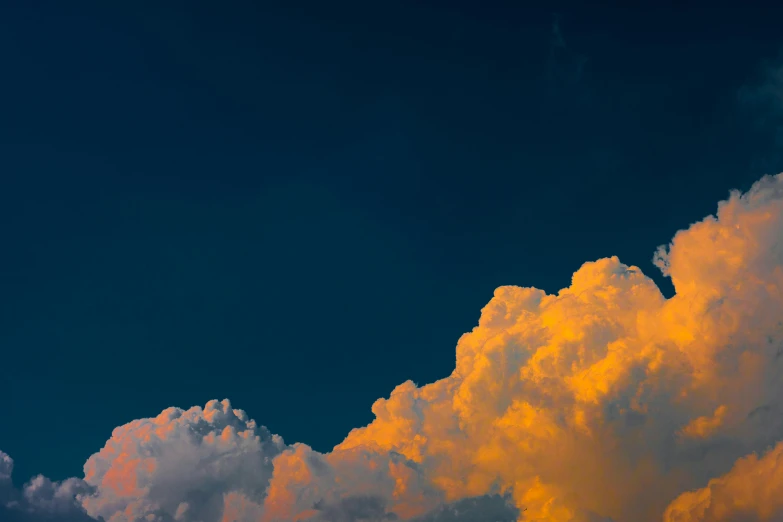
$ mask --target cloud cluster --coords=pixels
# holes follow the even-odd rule
[[[89,486],[82,480],[75,478],[71,478],[62,482],[53,482],[41,475],[34,477],[20,492],[14,488],[11,479],[14,463],[10,457],[0,450],[0,519],[4,522],[94,522],[93,518],[89,517],[80,504],[77,497],[90,491]]]
[[[783,442],[783,359],[783,175],[762,178],[745,195],[734,191],[713,215],[676,234],[670,245],[658,249],[653,262],[672,278],[677,294],[667,300],[649,277],[614,257],[586,263],[573,276],[570,286],[551,296],[536,288],[500,287],[483,310],[477,326],[458,340],[454,373],[440,381],[420,387],[406,381],[372,406],[375,421],[353,431],[331,452],[322,454],[303,444],[288,445],[224,401],[185,411],[172,407],[153,419],[141,419],[116,429],[104,448],[87,460],[84,479],[55,484],[38,477],[4,506],[15,513],[75,513],[110,522],[230,522],[415,520],[419,522],[535,520],[553,522],[668,522],[771,521],[783,518]],[[0,498],[10,487],[10,459],[0,453]]]

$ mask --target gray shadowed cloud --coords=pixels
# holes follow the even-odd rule
[[[321,513],[316,517],[319,522],[377,522],[391,520],[397,520],[398,517],[393,513],[386,512],[386,500],[378,496],[352,496],[342,499],[334,504],[326,504],[322,502],[317,502],[313,507]]]
[[[515,522],[519,516],[519,509],[515,507],[509,497],[498,495],[486,495],[479,497],[464,499],[441,506],[421,517],[414,520],[414,522]]]
[[[77,496],[90,492],[90,487],[83,481],[76,478],[71,478],[61,482],[54,482],[40,475],[33,478],[20,491],[15,488],[11,479],[13,468],[13,459],[0,450],[0,521],[5,522],[96,522],[95,518],[91,518],[77,502]]]

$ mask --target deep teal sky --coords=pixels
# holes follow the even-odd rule
[[[174,405],[186,407],[225,397],[290,442],[303,441],[324,452],[371,418],[370,404],[407,378],[423,384],[451,373],[457,339],[474,325],[496,286],[514,284],[558,291],[582,262],[614,254],[644,271],[672,293],[650,262],[654,249],[681,228],[711,212],[731,188],[746,188],[762,174],[783,170],[783,116],[771,93],[783,91],[765,70],[781,66],[783,8],[677,8],[585,8],[561,2],[530,10],[518,2],[71,2],[6,2],[0,8],[0,233],[4,244],[0,261],[0,448],[17,460],[17,483],[40,471],[55,479],[80,473],[85,458],[100,448],[116,426]]]

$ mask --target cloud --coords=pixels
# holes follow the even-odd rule
[[[751,134],[756,150],[757,157],[753,160],[757,167],[767,171],[780,169],[783,164],[783,157],[780,152],[783,145],[783,61],[780,56],[778,60],[765,63],[762,67],[755,81],[744,86],[739,91],[738,98],[741,114],[750,119],[751,126],[746,130],[746,134]]]
[[[328,522],[414,520],[419,522],[535,520],[553,522],[614,522],[768,520],[778,517],[783,490],[775,465],[783,433],[783,181],[783,175],[761,179],[746,193],[732,192],[715,214],[677,233],[670,244],[658,249],[653,262],[671,277],[677,293],[668,300],[642,271],[613,257],[583,264],[568,286],[552,296],[536,288],[500,287],[483,309],[477,326],[457,341],[455,370],[448,377],[421,387],[407,381],[373,404],[374,422],[352,431],[332,452],[322,454],[303,444],[288,445],[223,400],[185,411],[172,407],[153,419],[138,420],[116,429],[104,448],[87,460],[84,479],[57,484],[35,479],[18,501],[32,513],[76,508],[108,522],[240,522],[319,521]],[[10,475],[10,459],[0,458],[0,480]],[[747,456],[776,447],[762,457]]]
[[[518,519],[520,512],[510,501],[509,497],[498,495],[487,495],[479,497],[465,499],[440,506],[422,517],[413,520],[415,522],[512,522]]]
[[[397,452],[365,447],[338,449],[328,454],[321,454],[302,444],[297,444],[275,459],[273,475],[265,502],[264,522],[312,518],[325,521],[360,520],[385,520],[418,516],[439,505],[443,500],[443,494],[428,481],[421,466]]]
[[[89,486],[80,479],[73,478],[60,482],[53,482],[40,475],[33,478],[30,482],[26,484],[21,492],[15,489],[11,480],[14,464],[10,456],[0,450],[0,519],[4,522],[95,522],[93,518],[89,517],[77,500],[78,495],[89,492]]]
[[[272,461],[285,447],[283,440],[248,418],[244,411],[232,408],[230,402],[226,400],[222,402],[212,401],[203,408],[195,407],[186,411],[176,408],[169,408],[153,419],[137,420],[116,429],[102,450],[89,458],[84,467],[85,481],[95,488],[95,493],[79,497],[87,512],[94,517],[103,517],[107,522],[162,521],[176,520],[182,522],[218,520],[228,505],[228,511],[240,509],[243,504],[249,508],[262,500],[272,473]]]
[[[710,480],[707,486],[696,491],[687,492],[678,497],[668,508],[664,517],[664,522],[710,522],[733,521],[755,522],[783,520],[783,443],[779,443],[775,447],[760,458],[756,454],[752,454],[737,461],[729,473],[721,477]]]
[[[527,520],[588,520],[601,516],[619,521],[657,520],[678,493],[701,485],[748,452],[775,442],[782,434],[780,419],[773,414],[779,407],[781,365],[783,266],[783,177],[765,177],[746,194],[732,193],[714,215],[677,234],[670,246],[659,249],[655,262],[670,275],[678,293],[668,301],[641,271],[612,258],[584,264],[574,275],[571,286],[552,296],[533,288],[502,287],[482,312],[478,327],[458,340],[456,369],[450,377],[421,388],[407,382],[372,407],[377,419],[368,426],[352,432],[338,448],[371,447],[379,451],[395,451],[418,463],[449,501],[483,494],[495,488],[510,495]]]
[[[740,102],[754,108],[760,109],[767,113],[767,118],[775,118],[780,116],[781,111],[783,111],[783,65],[779,59],[777,63],[766,63],[762,68],[760,80],[754,84],[748,85],[740,89],[739,96]]]
[[[587,57],[574,52],[566,43],[561,26],[559,16],[555,15],[551,28],[551,34],[548,61],[547,62],[547,71],[551,84],[565,85],[578,83],[581,79],[585,66],[588,61]]]

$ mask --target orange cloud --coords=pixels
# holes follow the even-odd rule
[[[720,405],[711,416],[704,416],[696,418],[689,423],[681,430],[680,434],[686,437],[701,438],[706,438],[718,429],[723,422],[726,411],[726,406]]]
[[[732,469],[725,475],[709,481],[706,487],[680,495],[667,509],[664,518],[664,522],[717,522],[741,520],[745,522],[769,522],[783,519],[783,443],[779,443],[775,447],[760,458],[755,454],[739,459]]]
[[[79,493],[78,502],[91,515],[112,522],[160,521],[203,522],[350,521],[388,520],[441,521],[475,520],[476,511],[463,507],[468,500],[502,520],[534,520],[552,522],[672,522],[734,520],[739,515],[762,521],[779,515],[783,490],[775,467],[780,446],[762,458],[744,457],[783,441],[783,219],[783,177],[763,177],[746,195],[735,192],[718,206],[718,213],[676,234],[670,246],[659,248],[653,262],[672,278],[677,294],[668,300],[642,271],[613,257],[586,263],[574,274],[570,286],[551,296],[536,288],[500,287],[483,310],[477,326],[457,342],[455,369],[449,377],[421,387],[407,381],[372,405],[375,421],[350,433],[333,451],[322,455],[303,444],[288,445],[224,401],[185,411],[171,408],[154,419],[138,420],[116,429],[106,446],[85,463],[85,481],[94,491]]]
[[[719,206],[718,214],[678,233],[670,246],[659,250],[654,261],[673,278],[677,294],[668,301],[642,272],[613,258],[587,263],[574,274],[571,286],[552,296],[531,288],[501,287],[483,311],[478,327],[459,339],[455,372],[444,380],[419,388],[408,382],[372,407],[377,419],[370,426],[353,431],[338,448],[370,447],[398,452],[423,465],[432,481],[450,499],[483,494],[495,487],[512,493],[517,505],[529,520],[587,520],[600,516],[620,521],[659,520],[668,503],[684,489],[703,483],[746,451],[769,444],[782,435],[780,419],[759,421],[781,391],[777,350],[782,349],[783,231],[783,176],[764,178],[745,195],[735,193]]]

